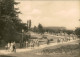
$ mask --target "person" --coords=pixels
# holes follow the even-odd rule
[[[57,43],[60,43],[60,39],[57,39]]]
[[[14,41],[13,44],[13,51],[16,52],[16,45]]]
[[[33,45],[32,40],[30,43],[30,46],[32,49]]]
[[[7,46],[6,44],[5,49],[8,50],[8,45]]]
[[[38,47],[39,47],[39,40],[37,38],[36,42]]]
[[[12,53],[13,49],[13,42],[11,42],[10,50]]]
[[[30,45],[30,49],[32,44],[31,42],[31,40],[29,44]]]
[[[8,42],[7,47],[9,51],[11,46],[11,43]]]
[[[22,42],[20,40],[20,48],[22,48]]]
[[[28,41],[26,41],[26,46],[28,49]]]
[[[32,41],[32,47],[34,47],[34,41]]]
[[[49,39],[47,39],[47,46],[50,42]]]

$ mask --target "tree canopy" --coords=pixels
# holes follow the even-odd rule
[[[43,27],[42,24],[39,24],[38,27],[38,32],[40,33],[44,33]]]
[[[20,39],[21,33],[23,28],[25,31],[27,28],[25,23],[22,23],[22,21],[18,16],[19,13],[21,13],[17,11],[18,9],[19,8],[15,8],[14,5],[19,4],[13,0],[3,0],[1,1],[0,2],[0,40],[3,40],[7,42],[10,41],[19,41]]]
[[[76,28],[75,30],[75,34],[80,38],[80,28]]]

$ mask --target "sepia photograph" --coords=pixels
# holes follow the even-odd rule
[[[80,57],[80,0],[0,0],[0,57]]]

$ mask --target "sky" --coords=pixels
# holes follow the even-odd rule
[[[62,27],[66,27],[68,29],[75,29],[75,27],[79,27],[80,23],[79,21],[80,17],[80,6],[79,8],[80,4],[80,1],[76,0],[78,1],[68,1],[70,0],[62,1],[64,0],[60,1],[62,0],[58,1],[54,0],[55,1],[48,1],[50,0],[46,1],[35,1],[37,0],[33,1],[19,0],[15,0],[18,2],[19,2],[21,3],[16,6],[17,7],[18,7],[20,12],[23,14],[19,14],[19,18],[25,23],[27,22],[27,20],[31,19],[32,23],[32,28],[35,24],[36,27],[40,22],[43,26],[48,27],[49,25],[49,27],[53,26],[51,27],[57,26]]]

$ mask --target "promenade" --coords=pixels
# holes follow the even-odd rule
[[[26,52],[31,51],[37,49],[44,49],[42,48],[53,46],[63,44],[67,44],[71,42],[73,42],[78,40],[80,39],[75,39],[77,40],[71,40],[67,42],[63,42],[62,44],[62,42],[58,43],[50,43],[49,45],[45,44],[38,46],[40,47],[36,47],[30,48],[31,47],[27,48],[17,49],[16,48],[16,53],[23,52]],[[15,52],[10,52],[7,50],[0,50],[0,55],[4,55],[11,54],[15,53]],[[77,44],[76,42],[75,44]]]

